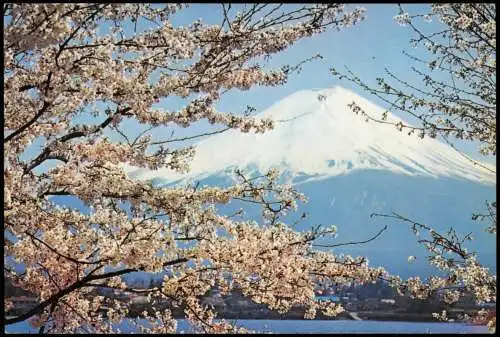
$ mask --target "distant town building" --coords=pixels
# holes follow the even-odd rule
[[[381,303],[386,304],[394,305],[395,304],[395,300],[393,299],[381,299]]]
[[[324,302],[328,301],[333,302],[340,302],[340,297],[332,295],[322,295],[318,296],[318,294],[315,298],[317,301]]]

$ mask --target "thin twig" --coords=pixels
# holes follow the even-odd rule
[[[376,235],[364,241],[355,241],[337,244],[328,245],[314,244],[313,245],[313,246],[318,247],[329,247],[329,248],[341,246],[357,244],[362,244],[367,243],[374,240],[378,237],[387,229],[387,225],[385,225]]]

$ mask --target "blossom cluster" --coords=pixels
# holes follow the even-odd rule
[[[283,51],[298,41],[333,28],[345,28],[363,19],[362,9],[347,10],[341,4],[311,4],[279,14],[279,5],[265,5],[231,16],[224,4],[222,25],[208,25],[199,20],[186,27],[173,26],[171,17],[186,6],[175,4],[156,5],[144,4],[70,3],[66,4],[7,4],[4,8],[4,198],[4,231],[6,235],[6,274],[17,285],[33,293],[39,302],[31,312],[5,320],[10,324],[26,319],[41,332],[78,332],[101,333],[120,332],[112,327],[127,316],[127,303],[99,295],[101,288],[127,293],[139,291],[128,287],[120,277],[133,272],[167,272],[160,288],[142,290],[151,299],[157,297],[185,307],[187,318],[205,332],[247,332],[224,321],[216,322],[213,311],[200,303],[199,298],[216,285],[229,292],[237,285],[246,295],[283,313],[296,305],[306,306],[309,318],[319,309],[332,316],[344,310],[333,303],[315,303],[314,286],[318,279],[339,282],[368,282],[382,275],[384,270],[369,268],[364,260],[315,251],[311,245],[316,237],[329,235],[331,229],[297,233],[281,222],[283,216],[305,198],[288,184],[278,185],[279,172],[273,170],[261,177],[248,178],[240,173],[238,183],[229,188],[191,186],[161,187],[133,179],[124,170],[125,164],[153,170],[164,167],[182,172],[188,171],[195,148],[188,146],[167,148],[145,131],[134,140],[120,130],[125,120],[132,119],[149,127],[190,126],[201,119],[245,132],[261,133],[273,128],[273,120],[259,119],[236,112],[220,112],[215,107],[222,94],[230,89],[247,90],[255,86],[276,86],[284,84],[292,73],[290,65],[269,71],[254,61]],[[262,205],[265,222],[258,224],[218,214],[216,206],[233,200]],[[140,331],[154,333],[176,332],[176,323],[169,310],[144,313],[149,325],[134,321]],[[153,105],[174,96],[188,100],[186,106],[176,111],[160,110]],[[84,203],[85,210],[55,204],[53,196],[65,196]],[[140,26],[147,21],[151,27],[127,32],[128,20]],[[118,142],[107,137],[109,129],[117,132],[124,139]],[[23,265],[24,271],[16,274],[12,264]]]

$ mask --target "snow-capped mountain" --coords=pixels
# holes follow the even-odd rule
[[[205,139],[196,144],[196,153],[189,175],[179,175],[169,170],[162,170],[139,173],[139,178],[145,179],[157,177],[165,181],[191,178],[200,179],[224,172],[230,173],[236,168],[257,169],[261,172],[265,172],[272,167],[276,167],[294,177],[306,177],[306,181],[341,175],[358,170],[374,169],[388,171],[400,174],[436,177],[454,177],[490,184],[495,182],[495,176],[486,170],[474,165],[455,150],[441,141],[427,137],[423,139],[400,132],[390,125],[373,122],[366,122],[362,116],[355,114],[346,106],[354,100],[364,111],[381,114],[384,110],[349,90],[338,86],[333,88],[318,91],[306,90],[297,92],[278,102],[256,116],[273,119],[277,122],[274,129],[263,134],[243,133],[237,130],[232,130]],[[397,117],[389,114],[388,120],[399,121]]]
[[[436,139],[426,138],[422,139],[399,132],[394,126],[365,121],[362,116],[354,114],[346,105],[354,101],[367,112],[382,113],[383,109],[350,91],[339,87],[330,89],[301,91],[287,97],[260,113],[257,117],[268,117],[278,121],[274,129],[263,134],[242,133],[236,130],[208,137],[196,144],[196,154],[189,174],[180,175],[168,170],[149,171],[141,170],[129,170],[130,175],[140,179],[152,179],[156,186],[199,181],[203,185],[231,185],[234,168],[243,169],[246,174],[265,173],[270,167],[279,168],[310,201],[306,204],[299,204],[298,212],[287,216],[284,221],[289,224],[294,224],[302,213],[307,213],[307,218],[294,227],[300,231],[319,224],[335,224],[338,228],[338,237],[334,243],[366,240],[385,225],[390,226],[378,239],[362,245],[352,245],[336,248],[335,251],[368,257],[372,265],[382,265],[403,277],[427,275],[432,272],[425,260],[427,253],[419,244],[407,224],[389,221],[385,218],[371,218],[369,214],[396,212],[421,223],[425,223],[443,234],[452,226],[462,235],[472,232],[476,239],[467,246],[470,251],[479,251],[479,259],[495,270],[496,260],[496,237],[484,231],[486,225],[471,221],[471,215],[482,211],[486,200],[496,200],[496,176],[472,163],[446,144]],[[233,202],[221,208],[221,212],[234,213],[235,208],[243,207],[250,219],[261,220],[259,209]],[[408,255],[417,255],[416,262],[408,266]],[[399,120],[394,116],[388,116],[388,120]]]

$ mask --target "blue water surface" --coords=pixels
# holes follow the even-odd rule
[[[460,323],[424,322],[379,321],[332,320],[231,320],[239,325],[258,332],[283,333],[311,334],[332,333],[443,333],[463,334],[473,333],[488,333],[486,326],[478,326]],[[37,330],[30,327],[27,322],[22,322],[15,324],[5,327],[5,333],[37,333]],[[185,318],[178,321],[178,333],[193,333],[192,327]],[[138,332],[126,321],[116,326],[124,333],[129,333]]]

